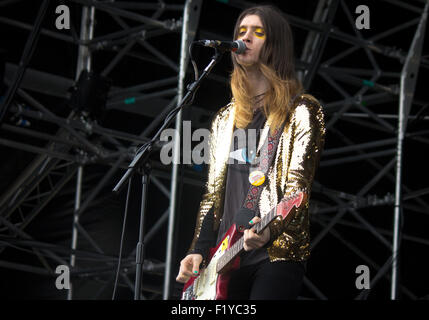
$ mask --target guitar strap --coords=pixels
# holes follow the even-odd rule
[[[268,170],[274,158],[280,138],[284,128],[284,123],[280,128],[276,128],[272,133],[268,126],[266,126],[269,135],[265,139],[265,141],[260,149],[259,157],[256,157],[252,165],[251,163],[250,171],[254,171],[257,170],[263,173],[266,178]],[[258,203],[259,197],[265,184],[265,183],[259,185],[254,185],[250,184],[248,192],[243,204],[243,208],[255,212],[254,217],[258,211]],[[263,138],[261,135],[261,142]]]
[[[260,142],[263,141],[263,145],[259,144],[258,149],[260,150],[259,157],[256,157],[252,167],[251,163],[250,171],[256,170],[261,171],[267,178],[268,171],[274,158],[280,138],[285,126],[286,120],[281,126],[277,128],[272,133],[268,126],[265,126],[265,129],[268,129],[267,132],[261,134]],[[250,184],[248,192],[243,204],[242,208],[245,211],[249,212],[248,210],[252,211],[253,216],[259,215],[258,204],[259,198],[265,183],[258,186]],[[291,100],[292,107],[294,103],[299,94],[296,94]],[[264,142],[264,137],[266,137]]]

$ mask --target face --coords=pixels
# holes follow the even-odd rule
[[[248,15],[243,18],[240,24],[238,29],[237,40],[242,39],[245,43],[247,48],[248,48],[244,54],[237,54],[236,57],[238,63],[244,66],[251,66],[259,61],[260,52],[266,38],[266,34],[259,16],[255,15]]]

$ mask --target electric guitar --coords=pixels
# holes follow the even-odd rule
[[[223,300],[227,298],[227,290],[231,272],[239,268],[240,262],[239,254],[244,250],[244,239],[243,235],[244,227],[234,224],[228,230],[220,243],[209,251],[209,262],[206,267],[200,270],[199,276],[193,277],[185,283],[182,294],[182,300]],[[289,197],[282,199],[279,204],[263,217],[259,223],[252,227],[259,234],[267,227],[269,223],[279,216],[281,216],[283,220],[287,218],[286,222],[288,223],[292,217],[288,215],[294,206],[298,208],[303,201],[304,196],[304,192],[298,192]]]

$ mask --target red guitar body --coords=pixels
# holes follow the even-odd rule
[[[217,275],[216,288],[216,293],[215,300],[226,300],[228,293],[228,286],[231,276],[231,272],[238,269],[240,265],[240,258],[241,257],[237,256],[232,259],[228,266],[221,273]],[[235,224],[229,228],[221,242],[215,247],[210,249],[208,259],[208,261],[212,261],[213,256],[218,252],[222,252],[229,249],[235,243],[243,236],[243,232],[238,231]],[[191,278],[185,285],[183,291],[185,292],[188,288],[192,286],[197,278]],[[227,242],[227,246],[225,247],[225,242]]]
[[[193,300],[197,299],[204,300],[223,300],[227,299],[228,293],[228,286],[231,276],[231,272],[238,269],[240,265],[240,259],[239,255],[243,250],[243,231],[237,229],[235,224],[228,229],[228,230],[220,243],[209,251],[208,261],[208,265],[200,270],[200,274],[196,277],[192,277],[184,286],[182,294],[182,300]],[[279,216],[284,220],[288,217],[287,221],[291,220],[289,213],[293,207],[299,207],[304,199],[304,193],[300,192],[284,199],[274,208],[257,224],[253,227],[259,235],[269,223]]]

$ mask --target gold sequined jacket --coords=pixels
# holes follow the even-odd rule
[[[289,118],[286,123],[279,141],[275,157],[267,175],[259,200],[259,208],[261,217],[268,213],[281,199],[301,190],[309,195],[314,176],[324,144],[325,131],[323,111],[321,105],[314,99],[303,95],[296,99]],[[214,214],[214,230],[218,230],[222,217],[225,192],[227,164],[234,127],[235,106],[232,102],[217,112],[212,122],[210,142],[210,158],[206,188],[198,212],[194,237],[188,252],[192,252],[198,238],[205,215],[212,209]],[[287,260],[304,261],[309,257],[310,251],[309,218],[309,196],[307,196],[303,204],[292,212],[293,217],[287,225],[279,216],[269,225],[271,238],[267,248],[270,261]]]

